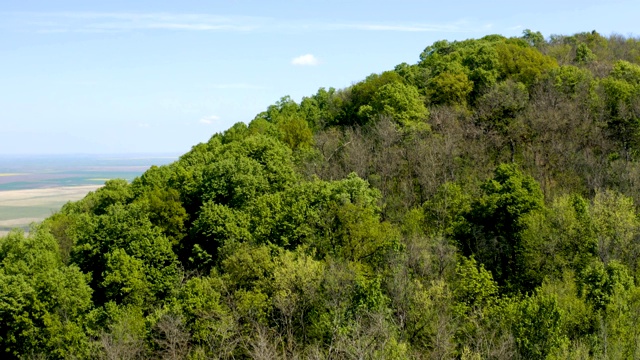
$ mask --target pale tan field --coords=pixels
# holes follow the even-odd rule
[[[65,203],[83,198],[86,194],[99,188],[101,186],[93,185],[86,186],[78,186],[37,189],[20,190],[0,191],[0,235],[6,234],[9,228],[26,228],[33,222],[37,222],[42,220],[61,208]]]

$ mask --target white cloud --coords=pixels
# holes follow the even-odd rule
[[[294,58],[292,59],[291,64],[295,65],[304,66],[314,66],[319,64],[319,60],[313,55],[311,54],[306,54]]]
[[[221,83],[219,84],[212,84],[207,87],[209,87],[215,89],[235,89],[252,90],[256,90],[267,89],[263,86],[256,85],[244,83]]]
[[[396,24],[392,25],[376,24],[344,24],[340,25],[335,25],[335,29],[350,29],[366,31],[379,31],[402,32],[453,32],[458,31],[456,27],[452,26],[442,26],[418,24],[419,25],[406,25]]]
[[[254,17],[229,17],[205,14],[153,13],[66,12],[52,12],[50,13],[4,13],[0,15],[13,15],[10,17],[18,20],[13,23],[20,23],[20,19],[35,31],[46,33],[66,32],[97,33],[123,32],[149,30],[188,31],[223,31],[244,32],[251,31],[264,27],[263,23],[269,19]]]
[[[220,118],[220,117],[215,115],[212,115],[207,117],[199,119],[200,124],[209,125],[219,120]]]
[[[393,32],[474,32],[486,30],[487,24],[473,23],[463,20],[445,23],[402,23],[318,22],[314,22],[297,20],[293,21],[274,18],[250,16],[224,16],[202,13],[143,13],[111,12],[0,12],[0,24],[6,22],[3,27],[12,26],[17,26],[23,30],[45,33],[65,33],[69,32],[88,33],[112,33],[136,31],[198,31],[221,32],[241,32],[300,31],[370,31]]]
[[[368,31],[391,32],[431,32],[448,33],[471,32],[481,31],[487,28],[491,24],[485,24],[471,23],[465,20],[459,20],[447,23],[339,23],[325,24],[320,27],[329,30],[349,30]]]

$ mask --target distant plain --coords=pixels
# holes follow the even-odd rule
[[[66,202],[78,200],[102,186],[107,180],[119,178],[131,181],[153,165],[162,165],[175,161],[178,157],[169,153],[159,155],[124,155],[110,156],[106,155],[42,156],[0,156],[0,235],[4,235],[12,229],[18,228],[28,231],[30,224],[39,222],[59,210]]]

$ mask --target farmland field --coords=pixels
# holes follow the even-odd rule
[[[131,181],[153,165],[163,165],[173,161],[178,157],[163,154],[152,156],[147,155],[139,156],[134,155],[124,156],[0,156],[0,236],[13,229],[20,228],[27,231],[31,223],[40,221],[58,210],[67,202],[81,199],[88,193],[97,189],[110,179],[120,178]]]

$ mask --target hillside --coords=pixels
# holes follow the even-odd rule
[[[323,88],[298,103],[286,96],[246,124],[242,122],[198,145],[169,165],[151,168],[132,182],[112,180],[80,201],[69,203],[26,235],[16,231],[0,239],[0,352],[12,357],[218,359],[328,358],[333,359],[544,359],[632,359],[640,354],[640,39],[591,32],[546,38],[527,29],[519,39],[494,35],[457,42],[439,41],[425,48],[416,64],[404,63],[343,89]]]

